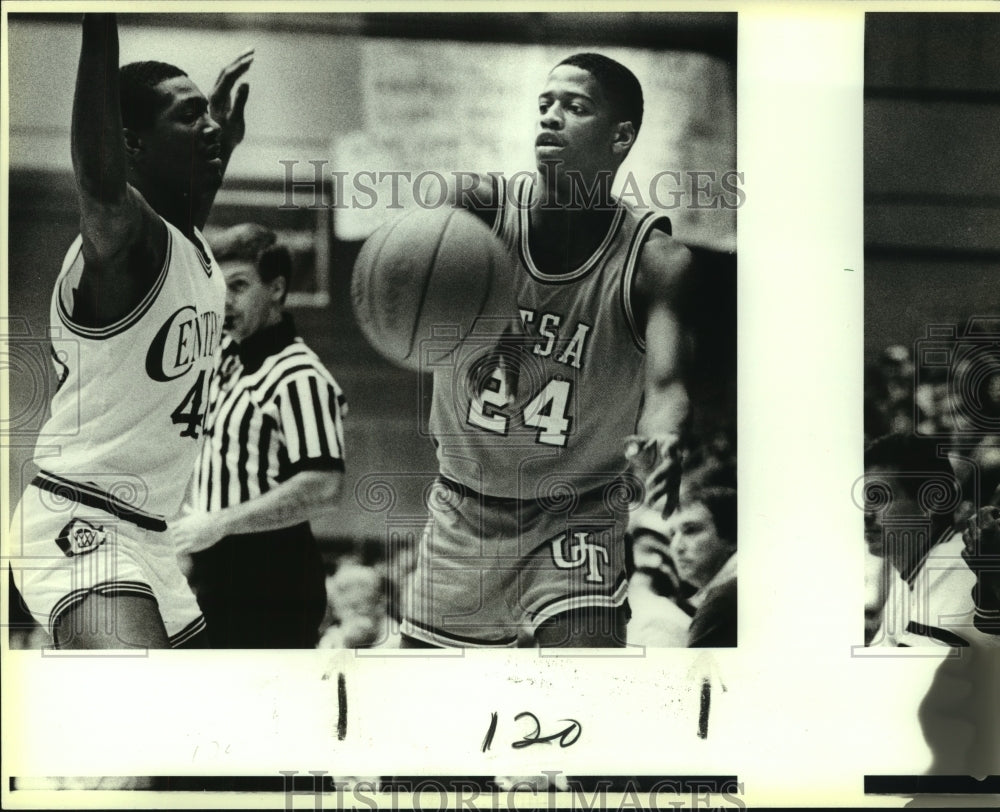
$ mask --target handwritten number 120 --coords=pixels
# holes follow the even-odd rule
[[[559,720],[568,723],[568,726],[549,735],[543,736],[538,718],[532,712],[523,712],[514,717],[516,722],[522,719],[529,719],[533,727],[518,740],[511,743],[511,748],[518,749],[538,744],[554,741],[558,741],[560,747],[565,748],[571,746],[579,739],[582,732],[582,727],[578,721],[571,719]],[[498,722],[498,714],[494,712],[491,716],[490,725],[482,746],[483,753],[491,749]]]

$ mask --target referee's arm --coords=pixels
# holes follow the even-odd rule
[[[284,380],[274,400],[281,404],[279,421],[291,476],[257,496],[214,512],[190,514],[170,522],[172,541],[178,554],[191,554],[208,548],[227,536],[250,534],[276,530],[309,521],[334,507],[341,498],[344,472],[342,416],[344,410],[343,399],[336,387],[328,384],[317,385],[317,378],[308,374]],[[305,402],[314,404],[308,413],[291,404]]]
[[[302,470],[286,481],[258,497],[217,512],[188,515],[171,523],[170,528],[173,542],[178,552],[191,554],[208,548],[226,536],[264,532],[291,526],[313,519],[335,505],[341,497],[343,474],[342,470]]]

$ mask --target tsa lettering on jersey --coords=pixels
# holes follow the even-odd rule
[[[544,357],[550,357],[557,362],[568,365],[576,369],[580,369],[586,356],[587,340],[592,326],[582,321],[575,324],[568,324],[560,313],[540,312],[527,308],[519,308],[522,323],[526,332],[540,340],[533,345],[532,351],[537,355]]]
[[[594,542],[595,532],[587,530],[571,530],[550,540],[555,567],[568,570],[586,567],[585,580],[590,583],[605,584],[604,570],[610,563],[609,553],[605,546]]]
[[[535,441],[540,444],[565,447],[573,425],[572,413],[574,377],[572,373],[554,373],[550,367],[551,377],[533,381],[534,391],[519,393],[523,403],[520,419],[527,428],[536,430]],[[568,323],[561,314],[537,311],[522,307],[518,309],[528,340],[526,345],[534,355],[579,370],[584,366],[589,345],[587,340],[593,326],[584,322]],[[480,393],[470,401],[467,423],[480,429],[503,436],[508,434],[514,397],[516,371],[501,364],[494,370]]]

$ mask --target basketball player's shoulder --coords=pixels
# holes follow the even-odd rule
[[[690,271],[693,263],[693,254],[688,248],[665,231],[652,227],[639,253],[635,277],[635,285],[638,292],[648,296],[672,294]]]
[[[469,172],[454,172],[448,181],[446,202],[451,206],[463,209],[473,214],[492,228],[496,219],[497,213],[503,202],[503,195],[500,178],[495,174],[489,174]]]
[[[136,267],[145,268],[149,263],[135,261],[136,255],[152,255],[156,260],[163,257],[168,236],[165,221],[153,210],[139,191],[127,183],[124,196],[118,201],[89,205],[87,195],[81,195],[81,224],[82,250],[89,272],[111,274],[118,272],[132,274],[136,273]]]

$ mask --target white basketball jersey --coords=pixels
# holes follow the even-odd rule
[[[196,232],[199,248],[168,222],[167,256],[155,283],[138,307],[117,322],[104,328],[87,327],[72,320],[73,302],[83,269],[82,240],[79,236],[68,252],[55,287],[50,310],[51,332],[61,351],[53,354],[59,383],[51,404],[51,416],[40,433],[34,462],[43,470],[36,485],[52,490],[60,484],[82,487],[89,497],[123,503],[137,516],[170,517],[178,511],[201,445],[202,423],[224,317],[225,281],[201,234]]]
[[[926,646],[959,647],[974,645],[981,647],[994,647],[1000,645],[1000,638],[980,632],[974,626],[975,607],[972,594],[977,578],[961,557],[963,541],[960,533],[953,533],[950,538],[935,545],[908,582],[897,575],[890,584],[881,627],[871,642],[872,646],[922,647]]]
[[[641,248],[651,229],[658,226],[669,233],[669,220],[651,213],[641,218],[619,201],[611,226],[593,255],[574,271],[556,275],[545,274],[531,259],[528,240],[532,182],[523,177],[521,184],[499,185],[504,202],[494,229],[505,244],[524,335],[498,341],[509,349],[497,351],[498,337],[483,329],[464,341],[446,364],[435,367],[430,429],[435,441],[442,475],[489,496],[528,499],[555,497],[568,485],[580,493],[604,487],[625,469],[624,438],[635,431],[644,389],[644,337],[638,329],[632,306],[632,286]]]

